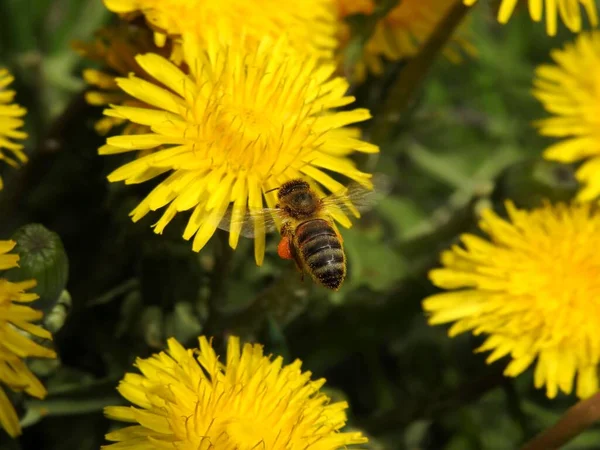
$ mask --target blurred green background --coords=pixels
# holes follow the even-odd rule
[[[475,230],[477,210],[488,205],[499,208],[506,197],[525,207],[537,206],[542,198],[568,199],[576,188],[572,168],[542,161],[539,156],[549,141],[537,136],[530,123],[545,114],[530,92],[534,66],[549,61],[549,51],[574,37],[564,30],[554,38],[546,37],[543,24],[533,24],[524,9],[505,26],[496,24],[493,2],[480,1],[470,14],[471,39],[479,54],[456,65],[439,56],[426,79],[412,93],[410,106],[401,112],[381,145],[381,154],[358,160],[363,170],[386,173],[393,181],[393,191],[370,213],[343,233],[349,264],[349,276],[340,292],[332,293],[300,279],[290,263],[276,257],[277,235],[269,238],[264,266],[255,267],[251,241],[243,239],[235,253],[227,245],[227,233],[219,231],[199,255],[180,237],[185,217],[177,217],[161,237],[149,229],[157,215],[133,225],[127,214],[151,187],[151,182],[136,186],[108,185],[105,176],[123,160],[96,156],[103,141],[92,128],[101,111],[84,103],[81,69],[90,65],[70,49],[72,39],[90,40],[97,28],[113,19],[99,0],[2,0],[0,19],[0,66],[8,67],[16,77],[17,101],[28,108],[27,124],[29,164],[17,171],[1,167],[6,187],[0,194],[0,239],[7,239],[23,224],[38,222],[60,235],[70,260],[69,290],[73,305],[63,328],[54,336],[61,364],[36,363],[34,368],[48,386],[49,395],[44,401],[14,396],[27,425],[18,441],[0,433],[0,449],[97,450],[111,425],[102,415],[102,406],[121,403],[114,387],[137,355],[144,357],[162,348],[166,337],[174,336],[187,345],[195,345],[198,334],[214,335],[219,351],[228,333],[265,344],[266,351],[304,360],[304,368],[328,379],[327,388],[332,397],[350,400],[350,426],[362,429],[371,437],[370,449],[513,449],[552,423],[576,400],[573,395],[547,400],[543,391],[534,389],[530,370],[515,380],[502,377],[505,359],[487,367],[484,355],[472,353],[482,340],[466,335],[449,340],[445,327],[428,327],[419,302],[435,290],[425,274],[438,263],[438,255],[462,233]],[[389,64],[385,76],[353,88],[359,104],[370,107],[376,120],[392,85],[402,79],[404,62]],[[568,449],[600,449],[600,429],[591,429],[569,444]],[[369,137],[372,123],[364,126]]]

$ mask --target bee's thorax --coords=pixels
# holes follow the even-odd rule
[[[308,219],[316,215],[320,206],[320,200],[314,191],[312,191],[307,183],[301,180],[292,180],[283,185],[280,189],[278,195],[279,200],[278,207],[282,209],[289,217],[298,220]]]

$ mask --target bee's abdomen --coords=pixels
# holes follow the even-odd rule
[[[337,290],[343,281],[346,273],[344,254],[341,243],[337,235],[331,226],[327,221],[320,219],[315,219],[303,223],[298,226],[296,230],[296,237],[298,245],[302,253],[303,259],[308,269],[315,278],[326,287]]]

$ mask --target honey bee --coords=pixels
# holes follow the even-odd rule
[[[243,218],[232,219],[231,212],[225,215],[218,228],[229,230],[234,222],[242,222],[241,235],[254,238],[254,222],[260,218],[266,232],[277,231],[277,218],[281,223],[281,239],[278,246],[278,254],[281,258],[293,260],[298,270],[303,274],[307,272],[316,283],[335,291],[340,288],[346,276],[347,268],[342,238],[332,216],[341,212],[355,215],[360,211],[365,211],[375,203],[375,194],[380,193],[381,189],[370,190],[357,183],[353,183],[339,192],[321,198],[308,182],[301,179],[293,179],[272,190],[277,190],[277,203],[274,208],[265,208],[248,212]]]

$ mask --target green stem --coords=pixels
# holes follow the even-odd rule
[[[437,54],[441,51],[456,28],[461,22],[469,8],[463,4],[462,0],[456,0],[455,3],[425,43],[419,53],[407,63],[389,92],[389,95],[381,111],[379,120],[374,123],[371,140],[376,143],[381,144],[388,135],[391,127],[396,121],[396,116],[402,112],[406,107],[432,65],[435,61]]]
[[[118,285],[107,292],[89,301],[86,305],[88,308],[106,304],[111,302],[136,289],[140,289],[140,283],[139,279],[135,278],[131,278]]]

